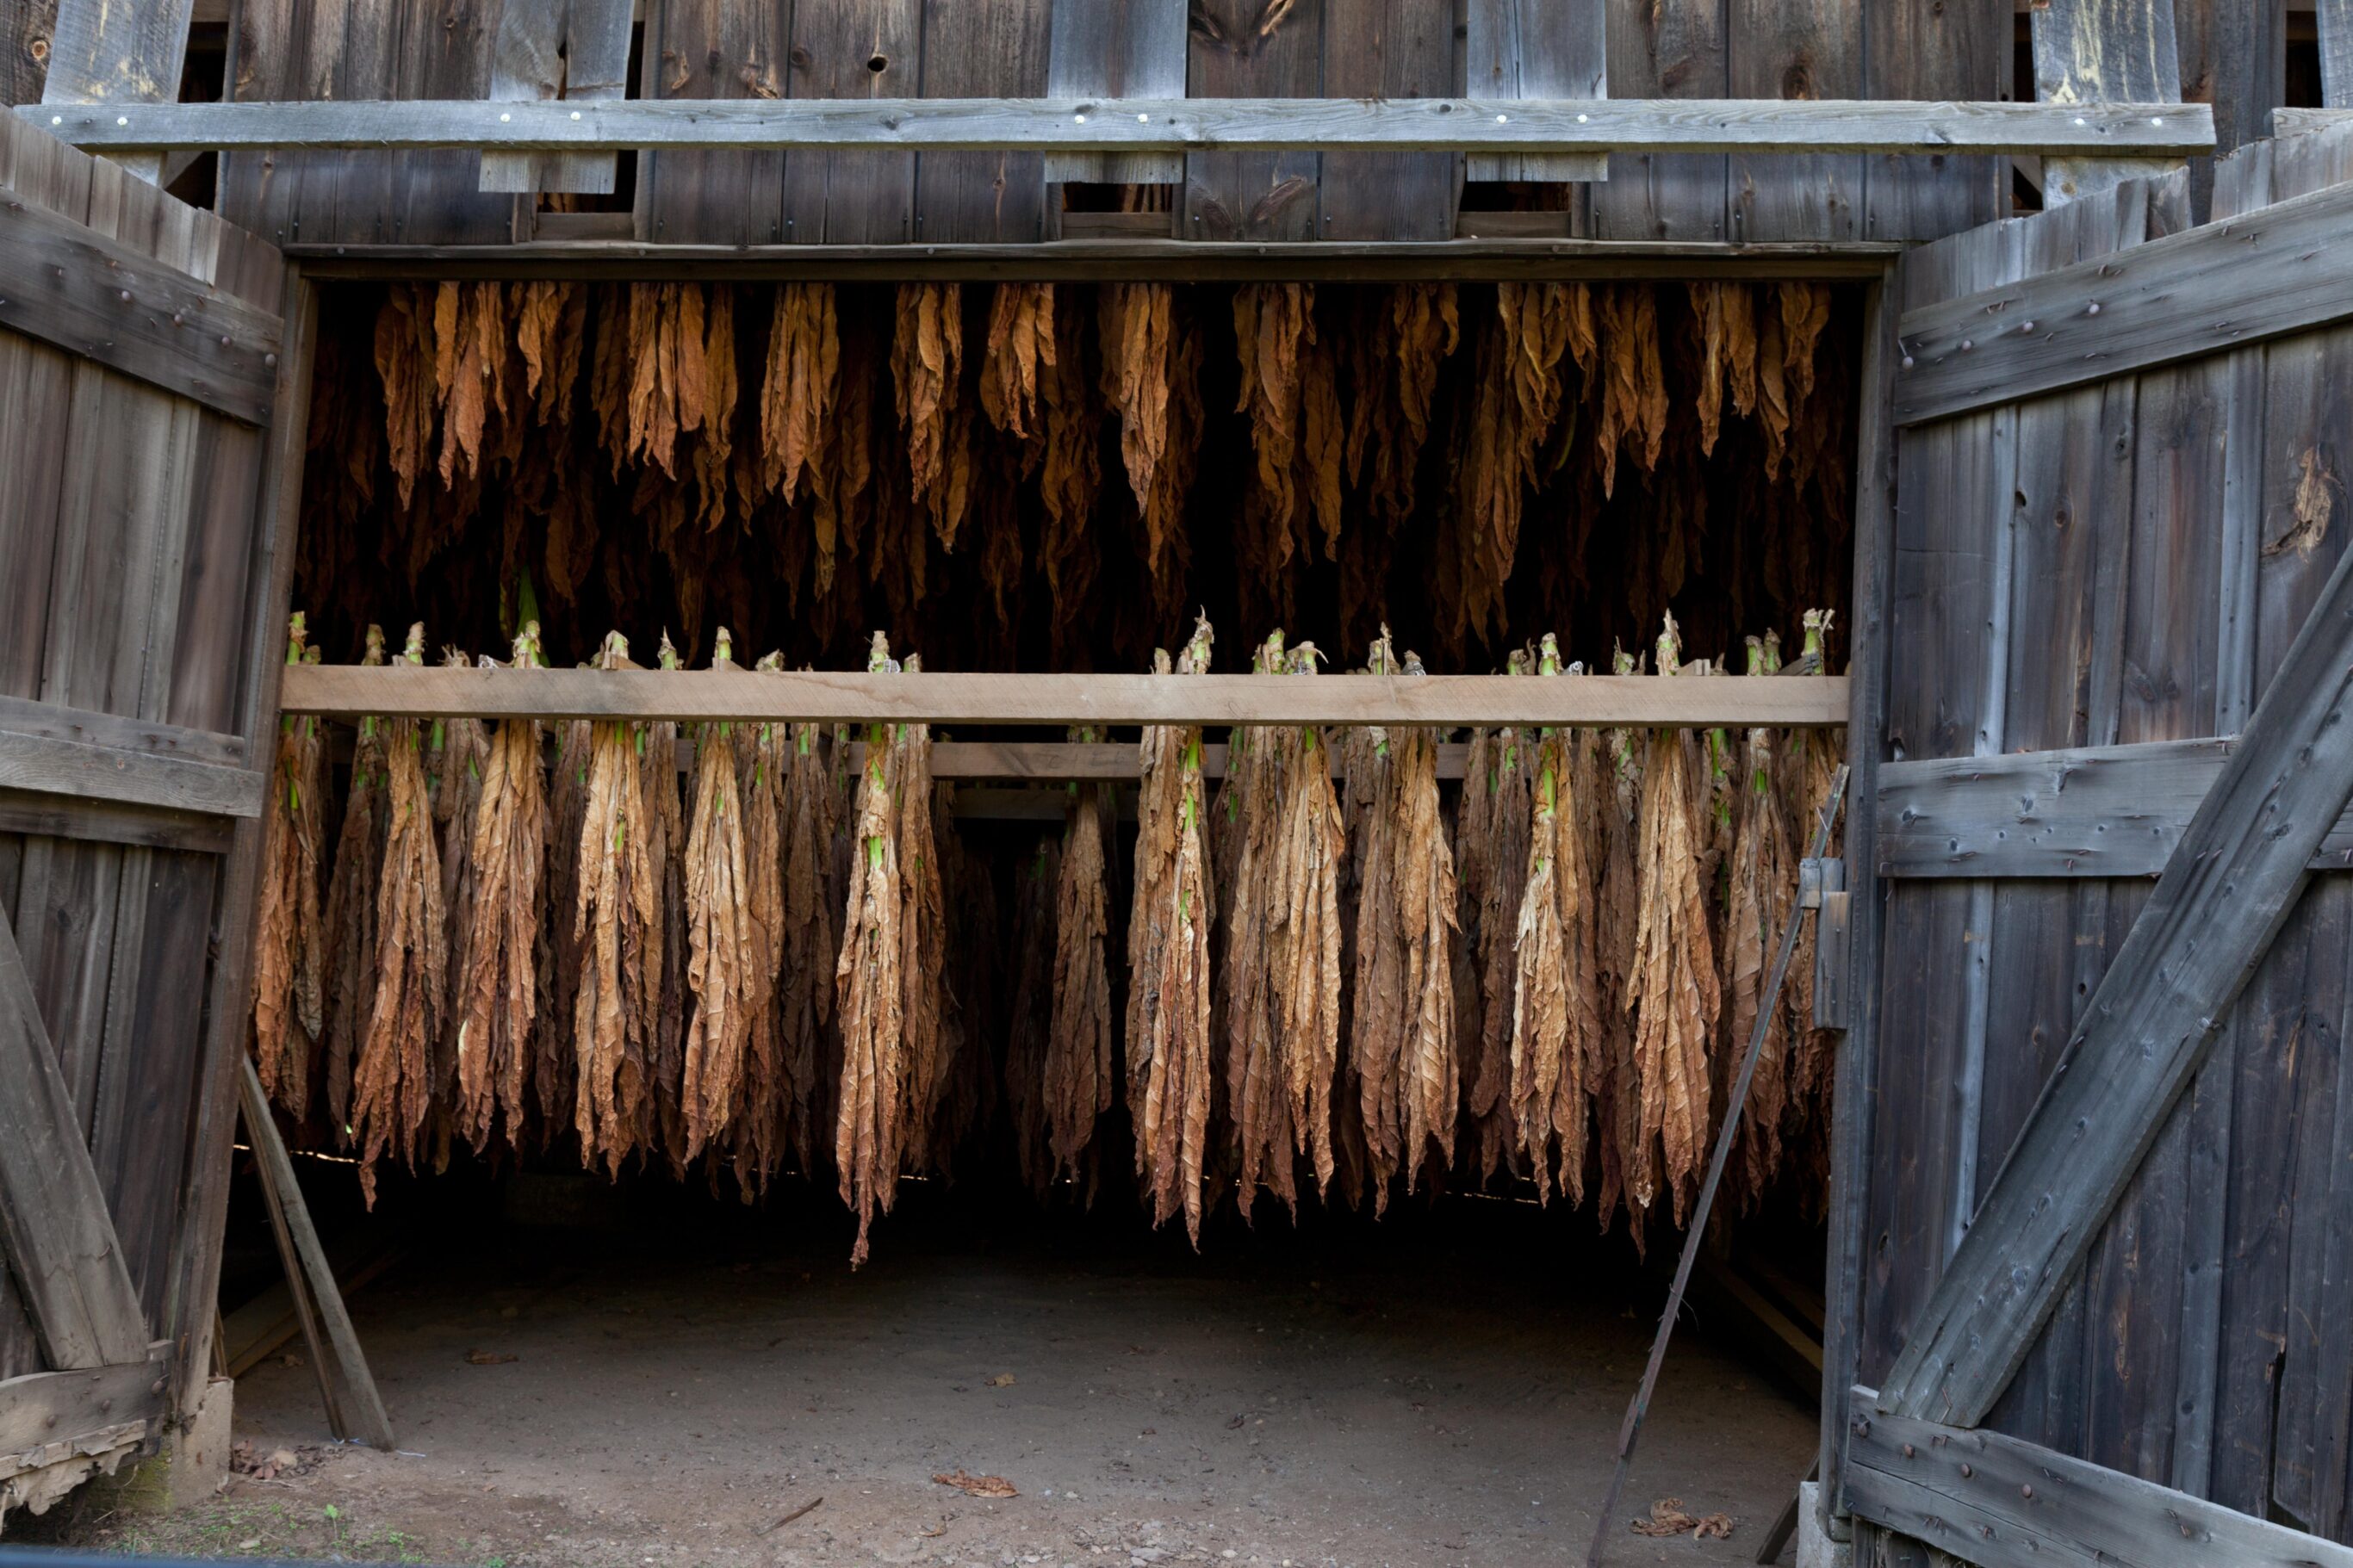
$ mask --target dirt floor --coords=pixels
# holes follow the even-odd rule
[[[403,1449],[393,1455],[329,1445],[311,1368],[281,1356],[239,1381],[235,1421],[254,1465],[211,1505],[159,1521],[64,1503],[34,1532],[111,1549],[550,1568],[691,1568],[702,1564],[1498,1564],[1581,1560],[1655,1312],[1656,1277],[1635,1275],[1622,1248],[1566,1239],[1589,1220],[1456,1198],[1381,1226],[1220,1230],[1199,1259],[1168,1238],[1082,1224],[997,1228],[948,1204],[887,1222],[870,1265],[853,1276],[832,1230],[792,1239],[754,1223],[610,1226],[601,1232],[498,1229],[445,1247],[423,1244],[352,1304]],[[1691,1332],[1669,1361],[1622,1513],[1630,1521],[1662,1497],[1733,1521],[1729,1540],[1648,1539],[1621,1525],[1613,1563],[1746,1563],[1811,1459],[1815,1417],[1767,1374]],[[969,1496],[934,1477],[1003,1478],[1018,1496]]]

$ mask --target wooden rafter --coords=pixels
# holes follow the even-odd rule
[[[2081,1024],[1878,1394],[1882,1411],[1972,1426],[1994,1405],[2208,1050],[2230,1007],[2305,890],[2311,859],[2353,795],[2353,552],[2340,561],[2113,963],[2083,1011]]]
[[[1595,676],[1541,681],[1506,676],[1195,676],[1060,674],[540,670],[297,666],[285,668],[280,703],[284,711],[385,716],[851,722],[869,721],[1039,725],[1300,723],[1713,727],[1725,726],[1839,727],[1847,723],[1848,685],[1844,677],[1775,679]]]
[[[293,148],[372,150],[469,148],[511,153],[668,148],[734,149],[811,148],[1160,153],[1212,151],[1462,151],[1491,154],[1658,153],[2008,154],[2165,157],[2212,151],[2212,110],[2196,103],[2062,105],[1988,101],[1716,100],[942,99],[913,100],[650,100],[509,102],[473,100],[240,102],[35,106],[18,110],[46,131],[86,150],[105,152]]]

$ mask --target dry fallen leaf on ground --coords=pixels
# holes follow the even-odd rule
[[[1011,1498],[1019,1495],[1017,1489],[1007,1479],[992,1475],[975,1476],[960,1468],[951,1473],[934,1474],[934,1483],[955,1487],[968,1496],[983,1498]]]
[[[467,1352],[466,1359],[470,1363],[477,1365],[491,1365],[511,1363],[518,1361],[519,1357],[512,1353],[496,1352],[477,1349]]]
[[[985,1380],[985,1385],[992,1387],[1003,1387],[1014,1385],[1016,1380],[1015,1375],[1009,1373],[1005,1373],[994,1375]]]
[[[1664,1537],[1690,1534],[1694,1539],[1728,1539],[1733,1528],[1733,1521],[1722,1511],[1696,1517],[1684,1511],[1680,1498],[1663,1498],[1652,1502],[1649,1518],[1632,1521],[1630,1527],[1635,1533],[1647,1536]]]

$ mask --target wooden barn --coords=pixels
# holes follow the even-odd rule
[[[552,1496],[594,1468],[565,1429],[610,1419],[702,1453],[732,1498],[680,1490],[703,1562],[1079,1560],[1625,1562],[1681,1533],[1704,1561],[2353,1564],[2353,2],[2287,0],[0,0],[0,1531],[143,1471],[181,1498],[233,1470],[316,1490],[366,1460],[496,1494],[509,1458]],[[1707,1342],[1640,1374],[1641,1336],[1664,1310]],[[549,1523],[545,1561],[604,1561]]]

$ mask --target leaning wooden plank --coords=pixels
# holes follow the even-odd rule
[[[2043,0],[2031,10],[2031,41],[2037,100],[2077,107],[2113,101],[2172,102],[2182,97],[2174,5],[2148,4],[2148,0]],[[2046,161],[2043,191],[2046,205],[2053,206],[2109,189],[2127,180],[2163,174],[2166,165],[2130,159],[2069,157]]]
[[[0,920],[0,1243],[48,1363],[58,1371],[90,1368],[144,1360],[148,1340],[142,1310],[132,1283],[70,1096],[62,1079],[9,922]]]
[[[42,101],[71,103],[174,101],[178,98],[194,0],[58,0],[52,32]],[[123,167],[150,184],[159,184],[163,158],[144,153],[121,158]]]
[[[269,418],[280,337],[277,321],[190,275],[29,202],[0,199],[0,325],[252,425]]]
[[[360,1440],[387,1453],[395,1447],[394,1435],[340,1290],[317,1235],[251,1058],[240,1056],[239,1104],[260,1168],[261,1179],[271,1193],[273,1213],[281,1216],[336,1362],[341,1389],[352,1400]]]
[[[1319,151],[1333,147],[1491,153],[1822,153],[2184,155],[2213,147],[2211,110],[2200,104],[2059,106],[2029,103],[1673,99],[1496,102],[1451,98],[1376,101],[1323,99],[1047,100],[941,98],[919,100],[674,100],[502,104],[447,100],[42,106],[16,111],[74,145],[95,151],[267,148],[476,149],[555,152],[652,148],[896,147],[949,151],[1108,152]]]
[[[1880,1413],[1873,1390],[1857,1387],[1846,1402],[1850,1430],[1846,1501],[1855,1513],[1985,1568],[2198,1568],[2226,1563],[2237,1568],[2353,1568],[2353,1550],[2172,1489],[1989,1430],[1969,1430]]]
[[[1050,99],[1183,97],[1187,84],[1187,0],[1053,0],[1050,18],[1047,94]],[[1044,177],[1050,182],[1177,184],[1184,179],[1183,159],[1172,153],[1048,155]]]
[[[0,1381],[0,1474],[5,1474],[14,1458],[54,1443],[105,1430],[129,1422],[155,1421],[165,1414],[167,1388],[164,1362],[142,1358],[92,1369],[35,1373]]]
[[[136,845],[196,853],[217,853],[227,849],[238,818],[171,811],[0,788],[0,832],[100,843]]]
[[[1890,1413],[1975,1425],[1997,1399],[2200,1061],[2232,1003],[2309,880],[2309,861],[2353,797],[2353,724],[2345,721],[2353,692],[2353,553],[2341,560],[2091,1001],[2077,1032],[1881,1390],[1881,1402]]]
[[[228,734],[10,697],[0,697],[0,731],[52,740],[68,741],[197,764],[241,770],[251,752],[244,739]]]
[[[26,732],[0,719],[0,788],[235,817],[259,816],[268,776],[259,770],[192,762],[173,756]]]
[[[2211,787],[2222,774],[2236,742],[2226,737],[1885,763],[1880,773],[1878,872],[1883,877],[2144,877],[2159,875]],[[2309,861],[2313,869],[2353,869],[2353,810],[2338,818]]]
[[[501,12],[490,63],[491,100],[601,100],[624,97],[632,29],[631,0],[509,0]],[[615,190],[617,159],[611,153],[578,153],[539,156],[486,153],[481,160],[480,188],[489,191],[609,194]]]
[[[1608,97],[1606,54],[1607,18],[1601,0],[1570,0],[1564,5],[1543,0],[1469,0],[1465,40],[1465,95],[1479,100],[1597,100]],[[1466,163],[1466,178],[1472,181],[1597,182],[1608,179],[1607,156],[1475,154]]]
[[[2353,239],[2353,184],[2332,187],[2014,284],[1905,313],[1901,330],[1905,357],[1895,385],[1898,423],[1915,425],[2308,330],[2353,316],[2353,269],[2343,265],[2343,247]]]
[[[1507,676],[1440,676],[1402,681],[1372,675],[1337,675],[1304,682],[1278,676],[1219,675],[1184,678],[1120,675],[925,672],[886,676],[838,672],[373,669],[350,665],[286,668],[280,703],[285,711],[354,715],[735,720],[1016,724],[1318,723],[1602,726],[1839,726],[1847,722],[1845,678],[1778,681],[1697,681],[1669,677],[1598,676],[1573,681],[1534,682]]]

